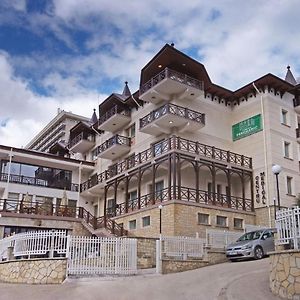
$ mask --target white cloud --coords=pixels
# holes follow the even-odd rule
[[[55,91],[55,96],[49,97],[39,96],[32,92],[25,81],[19,78],[14,76],[14,71],[9,63],[7,54],[0,53],[0,82],[1,98],[0,123],[5,123],[0,128],[0,144],[15,146],[19,146],[26,145],[36,133],[44,127],[55,115],[58,108],[88,117],[92,116],[93,108],[97,108],[99,102],[106,98],[106,95],[99,95],[95,92],[85,90],[76,86],[76,80],[69,78],[64,80],[59,75],[55,74],[50,75],[45,79],[45,83],[52,86]]]

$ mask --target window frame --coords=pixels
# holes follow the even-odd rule
[[[198,212],[197,216],[197,220],[199,225],[211,225],[210,218],[210,214],[206,213],[200,213]],[[200,216],[204,216],[207,217],[207,222],[201,222],[200,220]]]
[[[216,215],[216,226],[223,227],[228,227],[228,217],[226,216]],[[218,223],[218,219],[220,218],[224,218],[225,220],[225,225],[221,224]]]
[[[147,227],[151,225],[151,218],[149,214],[148,216],[146,216],[142,217],[142,225],[143,229],[145,227]],[[145,224],[144,220],[145,222],[145,220],[149,220],[149,224]]]

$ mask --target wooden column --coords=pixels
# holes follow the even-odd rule
[[[212,187],[213,201],[214,206],[216,202],[216,175],[215,164],[213,161],[212,168]]]
[[[106,212],[107,208],[107,194],[108,188],[106,185],[104,188],[104,226],[106,229],[107,219],[107,210]]]
[[[129,182],[129,178],[130,177],[126,176],[125,181],[125,213],[128,213],[128,194]]]
[[[176,165],[177,169],[177,179],[178,191],[178,195],[177,199],[180,200],[181,200],[181,165],[180,154],[178,154],[177,157],[177,161]]]
[[[168,154],[168,200],[171,200],[172,196],[171,198],[172,187],[171,189],[172,183],[172,159],[171,154]]]
[[[242,171],[242,196],[243,206],[243,210],[246,210],[245,195],[245,184],[244,171]]]
[[[154,163],[152,166],[152,204],[155,204],[155,197],[156,199],[155,194],[156,194],[155,187],[155,178],[156,168]]]
[[[196,202],[199,202],[200,198],[199,200],[199,165],[198,161],[196,161],[194,166],[195,174],[195,182],[196,198]]]
[[[172,167],[173,183],[172,181],[173,190],[172,192],[173,194],[171,198],[171,199],[175,199],[176,197],[176,154],[174,153],[172,153]]]
[[[117,189],[118,185],[117,183],[117,179],[115,179],[114,184],[114,199],[113,208],[113,212],[114,216],[116,215],[116,211],[117,197]]]
[[[141,207],[141,179],[142,175],[141,173],[141,169],[139,166],[138,173],[138,209],[142,208]]]

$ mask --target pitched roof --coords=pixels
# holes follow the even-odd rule
[[[290,84],[295,85],[297,84],[297,82],[294,77],[290,69],[290,66],[287,66],[287,72],[285,77],[285,81],[289,82]]]

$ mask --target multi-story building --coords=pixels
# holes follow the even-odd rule
[[[90,119],[88,118],[58,109],[58,114],[26,145],[26,149],[38,151],[43,152],[49,152],[52,146],[53,146],[59,142],[63,145],[68,142],[70,129],[76,124],[81,121],[86,122],[90,122]]]
[[[155,237],[161,233],[165,235],[204,235],[207,228],[218,228],[234,230],[242,230],[246,224],[272,226],[274,218],[274,198],[278,208],[278,201],[276,181],[271,169],[274,164],[280,165],[282,170],[278,177],[281,206],[291,206],[295,204],[299,191],[299,154],[300,90],[289,68],[285,80],[270,74],[261,77],[235,91],[231,91],[212,82],[204,66],[171,46],[166,44],[141,70],[140,89],[132,95],[126,83],[122,94],[112,93],[99,107],[99,119],[98,123],[82,120],[70,127],[67,150],[82,160],[74,160],[65,157],[65,152],[57,146],[49,155],[47,164],[28,162],[30,155],[40,158],[36,153],[26,153],[20,160],[9,162],[9,148],[0,151],[6,153],[1,172],[10,174],[15,162],[28,163],[39,167],[33,172],[39,176],[40,166],[44,174],[44,167],[57,169],[53,174],[62,171],[72,171],[80,188],[75,196],[68,196],[78,201],[76,205],[85,207],[85,213],[81,210],[80,216],[95,229],[104,226],[111,230],[124,227],[130,235]],[[69,187],[70,181],[51,180],[46,183],[60,185],[53,193],[51,203],[53,208],[62,194],[61,188]],[[8,189],[3,198],[13,198]],[[13,186],[12,180],[7,180],[6,185]],[[27,194],[23,185],[22,194]],[[72,164],[68,169],[65,164]]]
[[[125,98],[113,93],[99,107],[99,124],[98,129],[104,132],[96,137],[95,146],[83,154],[95,162],[95,170],[88,179],[81,184],[82,197],[92,200],[99,216],[105,215],[120,223],[134,235],[158,235],[159,210],[158,206],[162,203],[162,230],[164,234],[179,235],[192,235],[196,232],[202,232],[209,226],[233,229],[243,227],[245,223],[271,226],[274,218],[274,204],[273,199],[277,199],[275,177],[271,171],[273,164],[279,164],[283,170],[279,175],[279,188],[282,207],[294,205],[299,188],[299,147],[297,134],[298,122],[298,95],[299,87],[289,69],[285,81],[269,73],[235,91],[231,91],[212,82],[204,66],[171,46],[167,45],[141,70],[140,89],[133,95]]]

